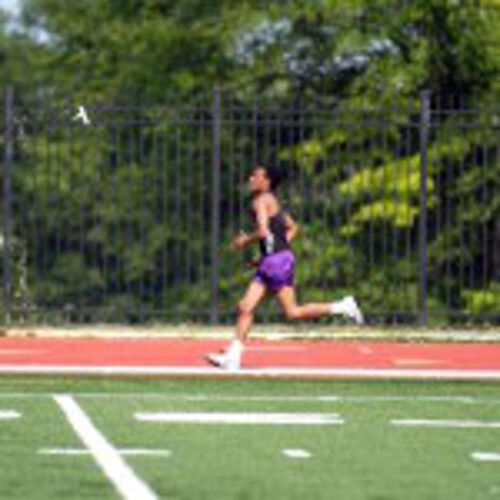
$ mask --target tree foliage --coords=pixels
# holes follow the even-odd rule
[[[354,289],[375,317],[415,318],[419,310],[418,223],[422,214],[421,132],[422,90],[431,90],[432,122],[429,130],[427,179],[429,308],[473,314],[493,313],[498,303],[498,252],[487,236],[499,239],[499,168],[492,101],[498,89],[498,21],[494,0],[481,6],[469,0],[416,0],[408,3],[389,0],[328,0],[249,2],[230,0],[90,0],[82,3],[59,0],[25,0],[21,28],[14,32],[2,24],[0,79],[16,87],[16,207],[24,207],[14,225],[17,240],[27,254],[28,294],[35,307],[65,309],[69,315],[99,306],[99,316],[82,314],[78,319],[113,318],[142,321],[167,308],[175,318],[206,319],[210,300],[211,168],[214,118],[212,87],[222,87],[221,168],[222,243],[245,221],[241,171],[257,160],[277,163],[290,181],[282,194],[307,228],[296,250],[307,265],[299,266],[298,279],[313,299]],[[220,290],[223,312],[229,314],[239,289],[249,276],[240,270],[240,260],[222,250]],[[77,105],[83,102],[90,112],[93,126],[85,128],[71,119]],[[463,106],[477,107],[478,127],[469,127]]]

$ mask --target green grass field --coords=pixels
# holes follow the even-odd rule
[[[133,380],[21,378],[6,377],[0,380],[0,470],[0,497],[8,499],[110,499],[124,496],[104,472],[70,423],[54,395],[69,394],[128,466],[130,471],[160,499],[341,499],[350,500],[429,499],[463,500],[500,498],[500,461],[476,461],[471,454],[477,452],[500,454],[500,384],[417,382],[314,382],[254,380]],[[330,425],[293,425],[145,422],[134,418],[139,413],[233,413],[248,415],[276,413],[297,414],[338,414],[337,423]],[[397,426],[391,421],[410,419],[458,421],[462,427]],[[300,450],[304,457],[288,457],[282,450]],[[136,449],[158,451],[159,455],[133,454]]]

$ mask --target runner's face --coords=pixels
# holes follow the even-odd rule
[[[251,192],[263,192],[269,190],[269,180],[266,173],[265,169],[261,168],[255,168],[252,172],[249,178],[249,187]]]

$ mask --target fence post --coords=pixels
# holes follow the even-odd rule
[[[430,107],[431,93],[428,89],[421,92],[420,136],[420,174],[421,179],[420,202],[419,237],[420,282],[419,289],[420,293],[420,297],[419,323],[424,326],[427,324],[427,243],[428,219],[428,209],[427,205],[428,197],[427,187],[428,173],[428,153],[429,133],[431,117],[431,105]]]
[[[220,261],[219,249],[220,247],[220,226],[221,222],[220,213],[220,197],[221,167],[221,95],[220,88],[216,86],[213,90],[212,113],[212,179],[211,194],[212,198],[211,211],[211,296],[210,323],[215,324],[219,323],[219,295]]]
[[[6,88],[4,106],[5,119],[4,126],[4,164],[3,187],[3,224],[2,245],[0,245],[3,255],[3,275],[2,279],[3,283],[4,307],[4,320],[6,324],[11,323],[12,302],[12,257],[11,253],[12,243],[12,171],[14,155],[14,149],[13,145],[14,139],[14,89],[10,86]]]

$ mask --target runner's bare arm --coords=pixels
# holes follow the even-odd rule
[[[245,233],[241,233],[232,241],[232,248],[235,250],[241,250],[267,237],[269,233],[269,223],[268,206],[264,197],[261,197],[254,201],[253,206],[256,216],[257,227],[255,231],[249,234]]]
[[[286,237],[288,242],[290,243],[296,236],[299,230],[299,226],[298,225],[292,217],[287,213],[285,214],[286,232]]]

